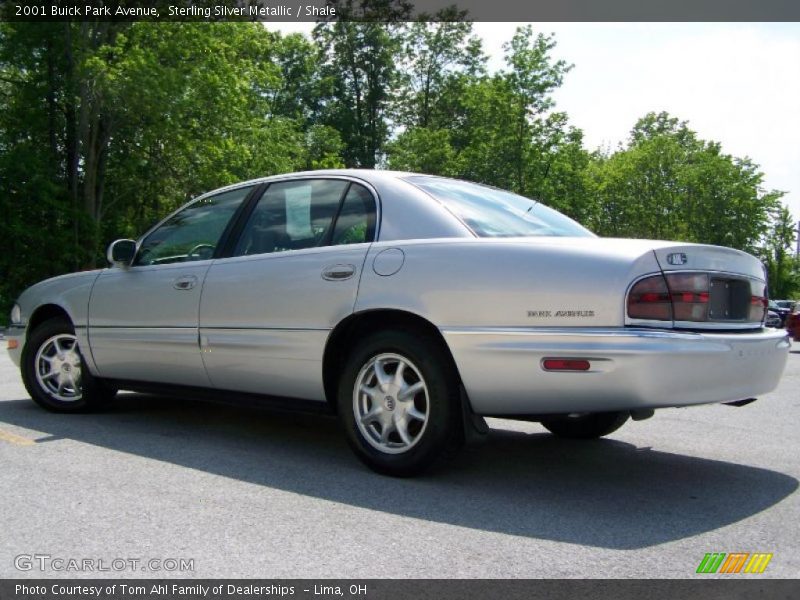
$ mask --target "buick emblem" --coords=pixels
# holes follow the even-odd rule
[[[683,265],[687,263],[688,259],[687,255],[684,253],[672,253],[667,256],[667,262],[671,265],[680,266],[678,265]]]
[[[391,396],[386,396],[384,400],[386,409],[392,412],[395,406],[395,399]]]

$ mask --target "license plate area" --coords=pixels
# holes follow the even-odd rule
[[[710,284],[708,320],[717,322],[748,321],[751,299],[751,286],[749,281],[740,279],[711,277]]]

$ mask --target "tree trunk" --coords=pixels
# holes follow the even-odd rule
[[[74,254],[77,258],[72,265],[76,269],[80,267],[77,251],[80,246],[78,196],[79,141],[77,127],[77,114],[75,85],[76,81],[72,28],[71,23],[65,21],[65,82],[64,105],[65,125],[64,136],[66,160],[65,167],[65,178],[68,196],[72,207],[73,239]],[[85,28],[85,24],[81,24],[81,29]]]
[[[58,161],[58,148],[56,128],[57,127],[56,118],[57,109],[56,98],[57,84],[56,77],[55,52],[52,39],[48,39],[46,47],[47,65],[47,96],[48,124],[48,132],[50,152],[54,167],[57,169]]]

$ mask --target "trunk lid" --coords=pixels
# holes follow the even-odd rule
[[[654,251],[660,267],[664,272],[675,271],[686,271],[713,272],[742,275],[748,278],[765,281],[765,274],[763,265],[756,257],[741,251],[724,247],[696,244],[665,242],[654,242]]]

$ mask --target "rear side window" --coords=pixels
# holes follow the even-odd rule
[[[234,255],[267,254],[322,246],[360,243],[372,240],[375,234],[375,201],[370,193],[362,186],[338,179],[306,179],[271,184],[259,200],[240,237]]]
[[[366,188],[357,184],[352,184],[345,198],[340,212],[337,218],[331,243],[333,245],[340,245],[370,242],[374,240],[376,221],[376,210],[374,197]]]
[[[328,244],[332,234],[333,224],[349,182],[341,180],[310,179],[271,184],[260,199],[243,231],[234,254],[238,256],[279,252],[309,248]]]

